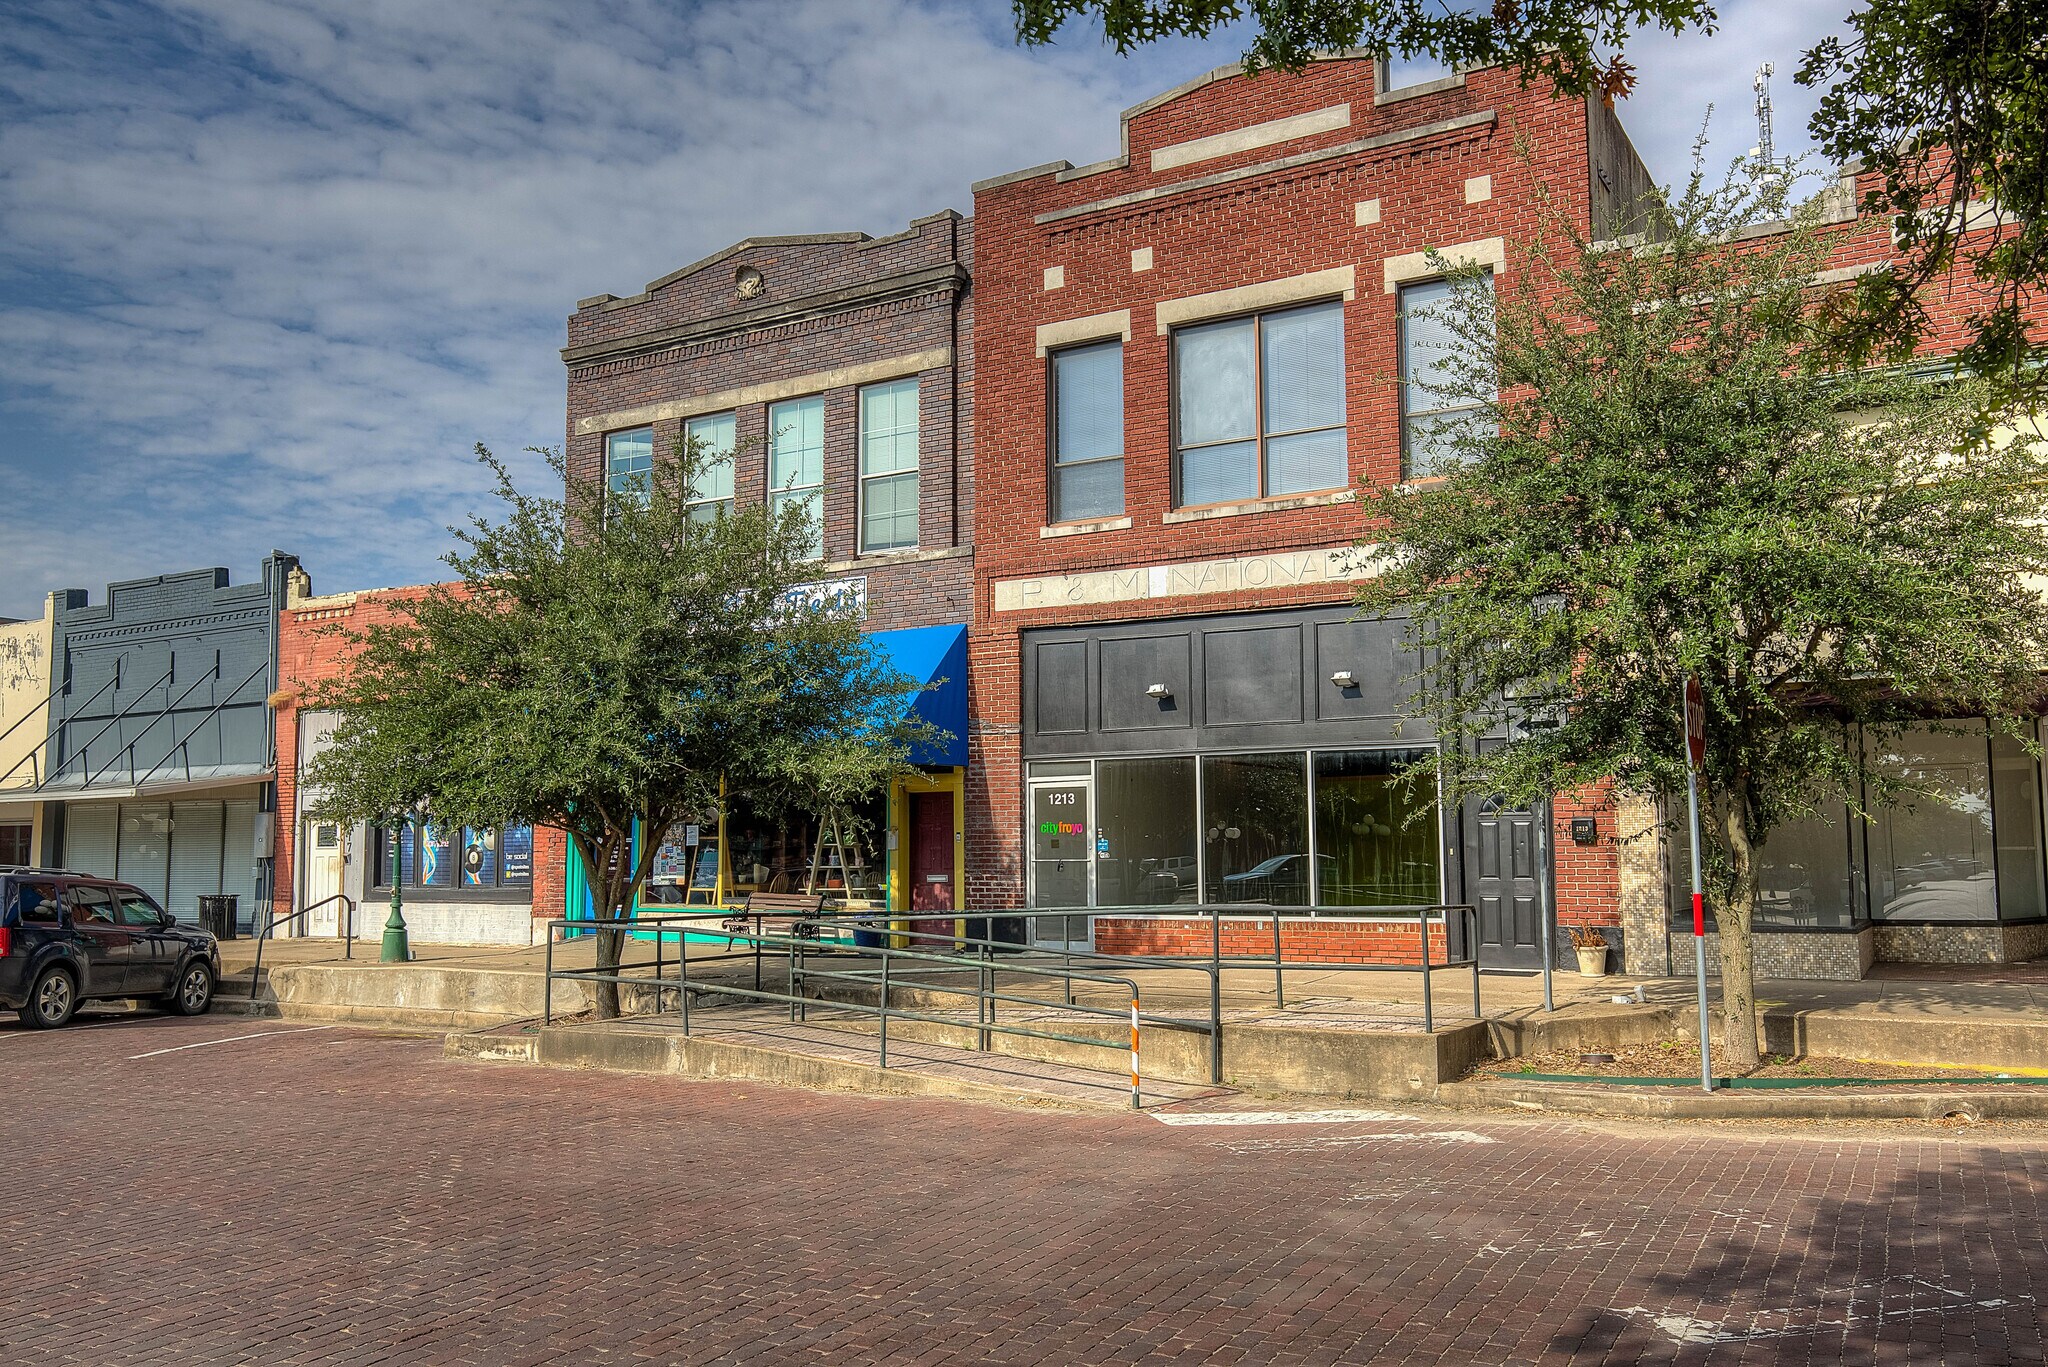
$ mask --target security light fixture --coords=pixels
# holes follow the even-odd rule
[[[1341,669],[1333,672],[1329,677],[1331,683],[1339,689],[1348,689],[1356,686],[1356,679],[1353,671],[1348,669]]]
[[[1171,688],[1165,683],[1156,682],[1149,685],[1145,691],[1147,696],[1159,700],[1169,699],[1173,696]]]

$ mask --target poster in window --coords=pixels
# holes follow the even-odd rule
[[[531,883],[532,876],[533,828],[527,825],[504,827],[499,839],[502,867],[502,882],[507,885],[525,885]]]
[[[656,851],[650,881],[657,885],[672,885],[685,881],[689,874],[695,842],[687,838],[694,828],[679,823],[669,826]]]
[[[419,885],[429,887],[450,887],[454,885],[454,839],[449,828],[428,822],[420,828],[420,848]]]
[[[493,885],[495,832],[487,829],[465,828],[463,832],[461,885],[465,887],[487,887]]]

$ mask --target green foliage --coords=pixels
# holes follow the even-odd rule
[[[1120,54],[1168,36],[1207,37],[1224,27],[1250,18],[1258,30],[1245,56],[1246,70],[1300,71],[1317,52],[1364,51],[1383,58],[1391,54],[1429,54],[1456,68],[1505,66],[1517,69],[1525,82],[1546,79],[1571,95],[1599,94],[1610,101],[1628,93],[1634,77],[1621,52],[1626,42],[1644,27],[1712,33],[1717,22],[1713,6],[1705,0],[1507,0],[1474,12],[1429,0],[1012,0],[1018,39],[1033,46],[1052,42],[1063,25],[1084,15],[1099,19],[1109,42]]]
[[[479,446],[478,459],[495,473],[503,520],[474,519],[447,561],[460,578],[405,605],[399,621],[346,634],[353,666],[307,702],[339,713],[333,747],[308,764],[307,784],[323,792],[323,814],[370,821],[424,801],[442,822],[480,825],[519,820],[566,829],[585,860],[601,915],[631,904],[650,871],[657,841],[642,841],[637,862],[626,859],[636,816],[653,832],[715,808],[721,792],[771,805],[801,793],[815,805],[859,800],[905,767],[911,745],[936,738],[925,724],[897,720],[920,685],[874,657],[853,614],[803,601],[818,566],[803,559],[809,533],[802,508],[745,507],[715,520],[692,520],[686,500],[705,453],[684,442],[639,487],[606,503],[602,486],[565,479],[565,501],[519,493],[503,464]],[[551,469],[567,476],[561,456],[547,452]]]
[[[2048,8],[2033,0],[1872,0],[1849,17],[1850,37],[1826,39],[1807,55],[1797,75],[1800,83],[1826,90],[1810,127],[1827,156],[1880,175],[1881,183],[1866,195],[1865,211],[1890,215],[1903,260],[1895,270],[1864,276],[1838,324],[1837,346],[1851,360],[1909,355],[1930,327],[1925,286],[1962,263],[1991,295],[1967,320],[1974,336],[1960,359],[1969,369],[2022,382],[2038,396],[2045,376],[2030,364],[2040,337],[2028,338],[2028,314],[2038,314],[2048,279],[2048,48]]]
[[[1747,933],[1756,890],[1755,849],[1774,828],[1831,800],[1905,797],[1895,773],[1872,768],[1844,725],[1859,722],[1875,740],[1922,716],[1987,715],[2016,734],[2040,698],[2048,619],[2031,576],[2048,571],[2040,492],[2048,464],[2042,441],[1997,432],[1977,383],[1825,368],[1819,343],[1827,291],[1812,283],[1827,254],[1810,210],[1777,233],[1745,232],[1783,206],[1740,169],[1721,190],[1706,189],[1697,170],[1681,195],[1654,207],[1651,239],[1619,247],[1589,243],[1566,213],[1551,213],[1523,260],[1493,289],[1467,274],[1438,314],[1457,341],[1436,386],[1482,415],[1453,433],[1461,459],[1439,480],[1368,487],[1362,506],[1385,530],[1360,602],[1372,614],[1406,614],[1427,665],[1412,707],[1440,732],[1444,793],[1534,799],[1612,777],[1642,792],[1684,791],[1680,690],[1688,675],[1700,678],[1708,708],[1708,751],[1701,779],[1706,852],[1723,935],[1724,975],[1747,1021]]]

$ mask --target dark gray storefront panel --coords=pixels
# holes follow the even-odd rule
[[[1024,751],[1026,758],[1133,753],[1194,753],[1293,746],[1318,747],[1430,742],[1434,732],[1399,715],[1415,670],[1400,621],[1353,621],[1348,607],[1220,615],[1025,632],[1023,639]],[[1357,685],[1340,691],[1328,678],[1338,670],[1351,670]],[[1165,701],[1146,695],[1151,684],[1164,683],[1173,695]]]

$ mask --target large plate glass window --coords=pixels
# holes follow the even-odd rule
[[[628,498],[643,504],[648,499],[653,460],[653,431],[651,426],[608,434],[605,439],[605,464],[607,501]]]
[[[1208,756],[1201,761],[1203,805],[1204,901],[1306,907],[1312,899],[1305,753]]]
[[[1339,489],[1348,485],[1342,305],[1334,301],[1180,329],[1174,335],[1175,434],[1178,504],[1198,506]]]
[[[493,828],[447,826],[430,821],[420,825],[409,824],[399,830],[373,830],[374,887],[389,889],[396,875],[407,888],[439,889],[467,893],[530,886],[532,879],[533,828],[527,824]]]
[[[769,442],[768,478],[770,510],[778,514],[792,506],[803,509],[808,516],[811,536],[807,549],[807,558],[822,559],[824,551],[823,522],[823,441],[824,401],[821,395],[772,405],[768,412]]]
[[[1328,907],[1406,907],[1435,905],[1441,901],[1442,855],[1437,785],[1433,776],[1404,781],[1397,777],[1407,765],[1432,758],[1432,750],[1408,749],[1331,752],[1315,754],[1315,828],[1319,885],[1317,905]]]
[[[1136,906],[1195,902],[1199,900],[1194,759],[1182,757],[1097,761],[1096,786],[1099,801],[1094,850],[1097,906]]]
[[[918,502],[919,382],[914,377],[863,388],[860,392],[860,551],[866,553],[913,548],[918,544]]]
[[[1054,352],[1051,358],[1052,466],[1050,517],[1055,522],[1114,517],[1125,512],[1123,346],[1119,339]]]
[[[688,516],[692,522],[709,521],[731,513],[733,507],[734,481],[735,414],[728,412],[689,419],[685,425],[685,438],[697,445],[702,461],[690,490]]]
[[[1403,478],[1440,474],[1456,462],[1487,416],[1485,407],[1468,394],[1455,391],[1453,383],[1463,363],[1464,341],[1454,333],[1448,317],[1455,287],[1449,280],[1434,280],[1403,286],[1399,295],[1403,457]],[[1483,282],[1488,291],[1493,285],[1489,274]]]

